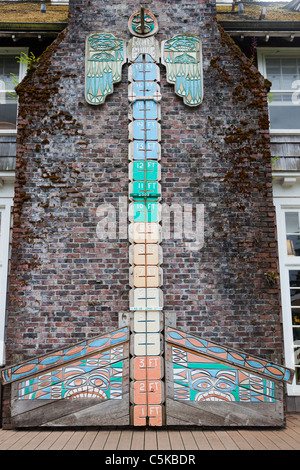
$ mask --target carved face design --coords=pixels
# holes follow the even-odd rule
[[[235,370],[215,370],[211,369],[209,370],[195,370],[191,371],[191,378],[194,389],[199,391],[195,397],[195,401],[218,401],[222,400],[227,401],[235,401],[236,399],[233,393],[235,391],[237,380],[237,374]]]
[[[79,375],[74,376],[69,378],[65,383],[65,387],[67,391],[63,398],[75,399],[78,398],[96,398],[107,399],[106,391],[108,390],[109,386],[109,378],[108,374],[95,370],[89,374]]]
[[[121,48],[121,41],[117,39],[111,34],[104,34],[96,33],[92,35],[91,35],[88,40],[89,42],[90,48],[96,51],[118,50]]]
[[[146,37],[154,35],[158,29],[158,25],[157,21],[154,16],[148,9],[142,9],[132,15],[129,20],[129,29],[131,33],[135,36],[142,37]]]

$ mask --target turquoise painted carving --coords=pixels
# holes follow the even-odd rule
[[[171,39],[162,42],[162,63],[166,66],[167,72],[167,81],[175,85],[175,90],[176,94],[182,97],[186,105],[195,106],[201,104],[203,97],[202,64],[202,58],[201,41],[199,37],[193,35],[183,34],[178,34]]]
[[[130,17],[128,25],[130,33],[134,36],[139,37],[145,38],[154,35],[158,30],[158,23],[154,15],[148,10],[142,7],[140,10],[135,13]]]
[[[113,34],[107,33],[101,33],[95,32],[86,37],[86,74],[85,95],[87,102],[94,105],[98,105],[104,103],[107,95],[113,93],[113,84],[121,81],[121,69],[126,60],[126,51],[124,41],[120,39],[115,38]]]

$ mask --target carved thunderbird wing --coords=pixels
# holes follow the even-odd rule
[[[107,95],[113,93],[113,84],[121,81],[121,74],[122,66],[126,60],[126,50],[124,41],[116,38],[113,34],[107,33],[101,33],[95,32],[86,37],[86,73],[85,96],[88,103],[96,105],[104,103]]]
[[[184,103],[190,106],[197,106],[202,102],[203,96],[202,63],[201,41],[199,37],[193,35],[183,34],[178,34],[171,39],[162,42],[162,63],[166,66],[167,72],[167,81],[175,85],[175,93],[184,98]]]

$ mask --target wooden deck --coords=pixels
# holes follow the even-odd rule
[[[300,414],[287,414],[287,427],[283,429],[246,429],[192,430],[128,430],[7,430],[0,429],[0,450],[118,450],[122,451],[159,450],[182,451],[213,450],[300,450]]]

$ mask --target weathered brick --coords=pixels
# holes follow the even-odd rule
[[[128,278],[128,240],[101,240],[96,235],[98,206],[105,203],[117,206],[119,196],[128,196],[128,129],[127,66],[123,67],[123,79],[101,107],[89,106],[84,99],[84,71],[85,35],[94,30],[107,31],[128,40],[127,22],[130,15],[140,7],[140,1],[73,0],[70,4],[70,25],[43,55],[36,71],[28,76],[18,89],[20,99],[16,189],[7,331],[7,362],[11,363],[116,328],[119,312],[128,310],[129,287]],[[277,261],[268,130],[262,127],[267,115],[267,90],[263,78],[216,23],[214,2],[156,0],[144,2],[156,15],[160,28],[156,38],[161,41],[181,32],[199,34],[203,42],[204,77],[204,101],[198,108],[187,108],[166,79],[165,71],[161,66],[162,116],[162,197],[166,204],[205,204],[205,245],[200,251],[190,252],[185,240],[170,239],[162,241],[165,313],[176,311],[178,327],[246,351],[281,361],[282,347],[278,285],[267,283],[265,273],[277,271]]]

